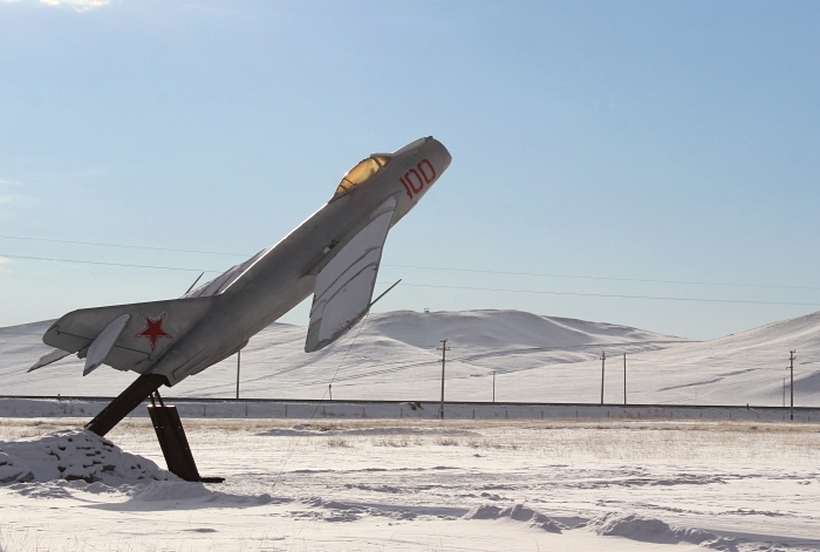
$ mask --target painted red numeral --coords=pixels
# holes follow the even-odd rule
[[[436,177],[436,173],[434,168],[432,164],[425,157],[417,166],[418,170],[419,170],[424,178],[426,184],[431,183]],[[427,173],[424,169],[425,164],[429,168],[430,174],[429,177]]]
[[[431,162],[426,158],[417,164],[416,168],[409,169],[400,180],[409,198],[412,199],[414,195],[422,191],[425,184],[430,184],[436,177],[436,172]],[[426,165],[427,170],[424,169]]]

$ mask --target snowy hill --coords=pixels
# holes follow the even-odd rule
[[[447,339],[447,397],[453,400],[491,400],[493,371],[496,375],[496,396],[498,401],[598,402],[600,398],[602,351],[607,355],[605,401],[623,403],[623,353],[627,355],[628,402],[781,405],[783,380],[788,374],[789,349],[797,349],[795,396],[797,405],[820,405],[820,313],[781,322],[707,342],[697,342],[618,325],[536,315],[523,311],[420,312],[403,311],[371,315],[335,344],[314,354],[302,352],[307,328],[275,323],[253,338],[241,355],[241,397],[317,399],[327,394],[329,383],[335,399],[433,400],[439,395],[441,340]],[[25,370],[40,356],[50,349],[39,340],[49,321],[0,329],[0,394],[113,396],[134,379],[134,374],[102,368],[83,379],[81,361],[67,359],[28,375]],[[164,394],[172,396],[234,397],[237,361],[234,357],[186,380]]]

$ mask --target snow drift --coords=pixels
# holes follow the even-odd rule
[[[110,441],[91,432],[83,430],[64,430],[49,435],[13,442],[0,442],[0,483],[41,482],[60,480],[72,481],[81,480],[88,483],[101,482],[107,485],[116,486],[126,483],[167,480],[179,480],[176,476],[158,468],[151,460],[124,452]]]

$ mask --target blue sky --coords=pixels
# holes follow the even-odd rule
[[[276,241],[326,202],[346,169],[372,152],[393,150],[420,136],[435,135],[452,151],[453,165],[422,203],[390,233],[380,274],[381,289],[401,277],[404,282],[377,305],[376,310],[513,308],[544,314],[624,324],[695,338],[712,338],[820,309],[820,267],[815,244],[820,231],[820,6],[815,2],[453,2],[149,1],[41,2],[0,0],[0,326],[53,318],[76,308],[174,297],[183,294],[202,268],[209,278]],[[307,305],[301,305],[283,321],[307,324]]]

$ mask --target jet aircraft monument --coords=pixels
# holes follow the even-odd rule
[[[137,372],[140,376],[85,427],[102,436],[163,384],[170,387],[241,350],[251,337],[286,313],[312,293],[313,300],[304,351],[311,352],[327,346],[356,324],[369,310],[383,248],[389,229],[411,210],[448,167],[452,159],[446,148],[432,136],[416,140],[391,153],[374,154],[361,161],[345,174],[328,203],[278,242],[214,279],[176,299],[75,310],[63,316],[46,331],[42,341],[56,348],[32,366],[33,371],[73,353],[85,359],[84,376],[104,363],[118,370]]]

